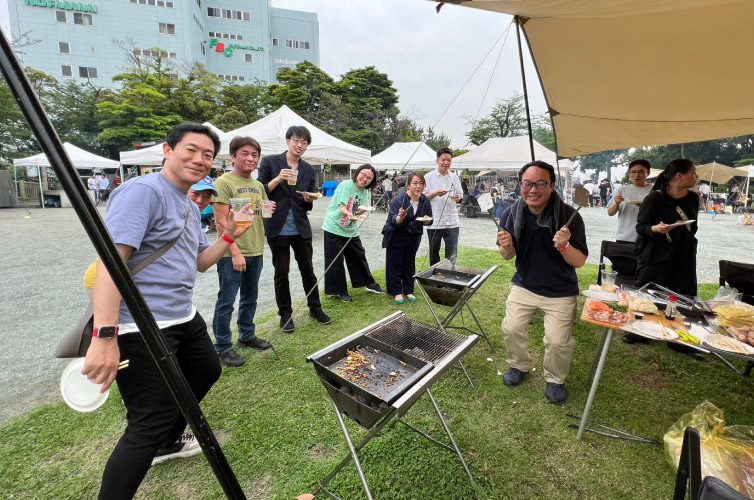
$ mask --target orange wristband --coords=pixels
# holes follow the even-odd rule
[[[236,243],[234,242],[236,241],[230,238],[230,237],[225,234],[223,234],[222,237],[222,239],[230,244]]]
[[[570,245],[568,241],[566,244],[566,245],[561,248],[556,249],[561,252],[564,252]]]

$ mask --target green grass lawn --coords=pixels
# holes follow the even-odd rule
[[[473,268],[500,266],[470,303],[497,350],[494,354],[482,339],[463,360],[476,386],[471,388],[459,370],[450,370],[432,389],[478,485],[474,491],[455,456],[399,424],[371,441],[359,455],[374,496],[381,499],[480,498],[509,499],[655,499],[672,497],[674,473],[665,461],[663,447],[606,438],[587,433],[580,443],[566,413],[581,415],[588,393],[588,376],[601,330],[577,321],[572,332],[577,342],[567,386],[570,398],[562,407],[546,403],[541,369],[543,325],[540,315],[531,324],[530,348],[537,369],[521,387],[507,389],[498,373],[507,370],[500,327],[514,266],[494,252],[461,247],[459,263]],[[275,313],[258,318],[258,333],[274,342],[285,363],[281,364],[271,352],[239,351],[248,361],[242,368],[224,368],[222,377],[201,405],[244,491],[250,499],[288,499],[310,491],[348,452],[326,392],[304,357],[402,308],[411,318],[432,324],[431,312],[422,300],[397,306],[390,296],[368,294],[362,290],[353,291],[353,304],[323,296],[323,304],[334,323],[321,327],[308,317],[305,305],[297,312],[295,334],[280,334]],[[751,379],[739,376],[711,356],[703,363],[671,351],[660,343],[628,346],[616,337],[611,347],[590,419],[643,436],[660,439],[673,422],[706,398],[724,411],[728,424],[751,424],[754,395]],[[96,498],[102,468],[124,427],[125,410],[115,388],[105,406],[92,414],[78,414],[61,402],[43,406],[0,427],[0,498],[69,499]],[[224,497],[203,455],[163,463],[150,470],[136,498],[183,499]],[[441,425],[426,395],[406,414],[406,420],[446,442]],[[343,499],[364,498],[353,464],[348,466],[331,482],[331,489]],[[582,289],[596,281],[596,265],[578,270]],[[354,442],[367,432],[346,418]],[[711,298],[717,286],[700,286],[700,295]],[[384,285],[384,270],[375,275]]]

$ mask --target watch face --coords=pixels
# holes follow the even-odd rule
[[[118,330],[116,326],[103,326],[98,329],[98,333],[97,337],[103,339],[113,338],[117,334],[117,330]]]

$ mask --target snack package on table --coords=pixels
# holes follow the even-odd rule
[[[659,310],[654,303],[651,295],[637,290],[620,291],[618,294],[619,299],[618,304],[629,309],[633,312],[638,312],[652,314],[658,314]]]
[[[704,401],[689,413],[684,415],[672,425],[664,437],[664,448],[667,461],[677,472],[685,429],[690,426],[698,430],[700,435],[702,468],[702,477],[711,475],[723,481],[744,495],[754,498],[754,426],[725,426],[723,412],[708,401]]]
[[[721,305],[713,308],[713,310],[718,316],[719,324],[726,327],[733,327],[754,326],[754,306],[741,302],[735,302],[730,305]]]

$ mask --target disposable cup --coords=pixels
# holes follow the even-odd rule
[[[273,201],[263,201],[262,203],[261,201],[262,217],[265,218],[271,218],[273,214],[273,210],[275,206],[275,202]]]
[[[287,180],[288,185],[292,185],[295,186],[297,182],[298,170],[296,169],[292,169],[293,176]]]
[[[240,226],[246,226],[250,225],[250,214],[248,210],[242,210],[247,204],[251,203],[251,198],[230,198],[231,207],[235,214],[234,219],[235,225]]]
[[[614,293],[616,289],[615,280],[616,282],[617,272],[615,271],[601,270],[602,276],[601,283],[602,283],[601,287],[602,291]]]

